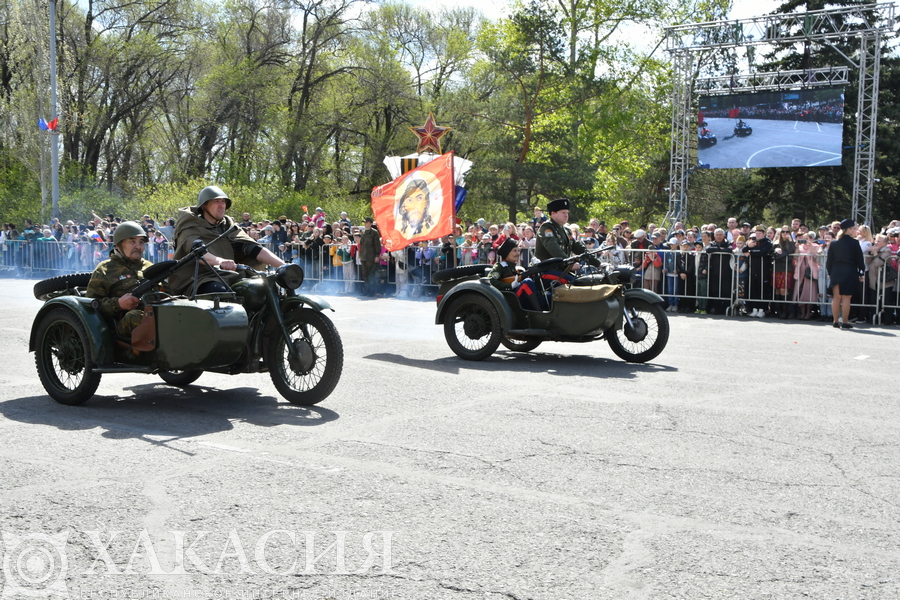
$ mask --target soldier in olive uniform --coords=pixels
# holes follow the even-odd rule
[[[500,259],[493,266],[488,275],[491,284],[502,291],[513,291],[524,309],[536,311],[548,311],[547,303],[542,291],[538,290],[531,278],[522,278],[517,265],[520,254],[520,250],[515,240],[508,238],[497,249],[497,254]]]
[[[202,257],[207,263],[200,265],[197,280],[197,292],[202,293],[228,292],[228,287],[221,281],[220,276],[229,284],[239,280],[241,276],[234,273],[237,264],[248,264],[256,268],[263,268],[267,265],[277,268],[285,264],[283,260],[257,242],[240,228],[212,244],[220,235],[230,230],[235,223],[234,219],[224,213],[231,207],[232,201],[218,186],[208,186],[199,191],[197,205],[178,209],[175,230],[175,248],[174,259],[179,260],[191,252],[192,244],[197,240],[210,245],[206,254]],[[167,286],[176,294],[189,294],[194,286],[194,269],[184,268],[170,275]],[[215,267],[231,273],[214,272]]]
[[[118,333],[123,336],[129,337],[134,329],[141,323],[143,312],[139,307],[140,299],[130,293],[143,277],[143,271],[153,264],[143,258],[144,247],[148,240],[148,236],[138,222],[128,221],[122,223],[116,228],[113,239],[114,245],[109,254],[110,258],[100,263],[94,270],[87,288],[86,297],[99,299],[99,309],[102,314],[115,320]]]

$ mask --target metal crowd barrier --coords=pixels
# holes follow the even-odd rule
[[[663,250],[618,249],[605,252],[601,258],[614,264],[634,266],[642,276],[641,286],[659,293],[669,305],[687,312],[704,311],[708,313],[728,315],[744,314],[756,308],[772,311],[787,311],[796,306],[815,305],[822,317],[831,317],[831,297],[827,293],[829,283],[825,265],[825,253],[810,256],[817,266],[807,279],[805,267],[797,270],[796,261],[809,254],[796,253],[783,258],[771,255],[759,261],[750,260],[746,254]],[[317,249],[263,244],[286,261],[302,265],[310,290],[325,294],[359,294],[365,289],[379,294],[406,297],[434,297],[439,287],[431,283],[432,273],[454,266],[450,254],[441,252],[441,246],[426,246],[389,253],[375,263],[368,286],[363,286],[358,259],[336,261],[333,252],[341,248],[340,244],[324,245]],[[7,241],[0,251],[0,270],[13,271],[18,277],[41,278],[67,273],[91,271],[109,255],[109,244],[94,242]],[[871,319],[873,323],[900,323],[900,277],[887,282],[887,268],[881,268],[875,288],[870,288],[868,275],[851,304],[863,318]],[[489,263],[486,251],[457,248],[457,266]],[[150,242],[145,250],[145,258],[153,262],[172,258],[170,245]],[[686,260],[693,261],[694,276],[682,280],[676,266]],[[657,253],[663,263],[659,269],[644,269],[645,260],[651,252]],[[777,288],[775,282],[781,272],[788,283],[785,288]],[[525,249],[521,261],[524,267],[529,263],[531,250]],[[669,269],[676,264],[675,277]]]
[[[832,317],[832,304],[828,289],[830,282],[825,268],[826,253],[816,254],[793,253],[784,258],[770,255],[759,260],[751,260],[747,254],[660,250],[623,250],[627,261],[641,271],[643,286],[660,294],[670,306],[682,307],[685,302],[690,303],[690,312],[696,310],[729,315],[744,314],[758,307],[768,311],[789,311],[793,308],[808,305],[817,307],[820,316]],[[900,322],[900,307],[898,303],[898,279],[887,281],[887,269],[881,268],[875,286],[871,289],[867,272],[866,281],[860,284],[851,304],[861,318],[871,319],[875,324]],[[685,281],[678,276],[671,278],[665,268],[667,254],[694,259],[694,269],[707,270],[705,278],[696,276]],[[642,268],[646,257],[649,252],[658,252],[663,263],[662,272],[656,277],[647,278]],[[803,256],[810,258],[797,269],[797,263]],[[784,287],[776,287],[776,279],[783,279]],[[810,277],[806,277],[806,264],[810,263]]]

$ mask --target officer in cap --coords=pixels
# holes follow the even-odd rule
[[[139,223],[132,221],[126,221],[117,226],[113,238],[113,247],[110,251],[108,259],[99,263],[93,272],[87,288],[86,297],[99,299],[99,312],[116,321],[116,328],[119,335],[128,337],[141,322],[143,311],[139,309],[140,299],[129,293],[143,278],[143,271],[153,264],[142,257],[149,237]]]
[[[574,240],[570,229],[567,225],[569,217],[570,202],[568,198],[560,198],[549,202],[547,208],[550,218],[540,226],[536,239],[535,256],[542,261],[553,257],[562,258],[567,258],[574,254],[581,254],[587,251],[586,247],[579,241]],[[596,257],[592,256],[587,261],[598,267],[600,263]],[[575,263],[572,267],[572,271],[577,271],[581,267],[580,263]]]
[[[208,244],[235,225],[233,218],[224,214],[232,205],[231,199],[218,186],[207,186],[199,192],[196,206],[178,209],[175,230],[175,260],[182,258],[190,252],[193,243],[198,239]],[[209,266],[201,263],[198,275],[198,293],[210,293],[228,291],[226,287],[209,267],[217,268],[227,271],[235,271],[237,263],[255,265],[269,265],[278,268],[286,263],[238,227],[211,246],[203,257]],[[188,294],[193,286],[193,268],[183,268],[169,276],[169,285],[176,294]],[[226,281],[232,282],[240,278],[235,274],[221,274]]]

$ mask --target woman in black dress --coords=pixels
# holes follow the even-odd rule
[[[864,281],[865,263],[860,244],[856,237],[858,227],[852,219],[846,219],[841,222],[841,230],[836,241],[832,242],[828,250],[826,261],[826,266],[831,282],[833,297],[832,305],[833,319],[833,326],[851,330],[852,326],[848,321],[852,296],[856,291],[860,282]],[[842,324],[837,320],[842,316]]]

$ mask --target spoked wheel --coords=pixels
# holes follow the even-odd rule
[[[160,371],[159,374],[162,379],[168,384],[173,386],[182,387],[186,386],[196,381],[203,373],[202,369],[191,369],[182,371],[178,370]]]
[[[267,360],[271,379],[281,395],[293,404],[308,406],[316,404],[328,397],[340,379],[343,363],[343,351],[341,339],[332,322],[324,315],[312,309],[295,309],[284,317],[290,340],[286,342],[280,331],[276,330],[269,342]],[[292,344],[297,350],[297,358],[292,357],[287,343]]]
[[[518,340],[503,336],[501,342],[503,346],[512,351],[523,352],[529,352],[537,348],[541,344],[542,340],[537,339],[525,340]]]
[[[91,372],[94,366],[91,358],[89,341],[84,327],[78,318],[67,309],[58,309],[50,312],[44,316],[37,333],[35,358],[36,366],[40,379],[47,393],[58,402],[67,405],[77,405],[83,403],[93,396],[100,382],[101,374]]]
[[[445,339],[452,350],[461,358],[468,360],[483,360],[496,351],[503,338],[500,326],[499,314],[493,304],[486,298],[477,294],[467,294],[453,301],[447,312],[444,324]]]
[[[623,327],[608,337],[608,343],[615,354],[627,362],[643,363],[653,359],[659,355],[666,346],[669,335],[669,324],[666,313],[659,305],[650,303],[645,300],[637,298],[625,298],[625,309],[631,317],[633,327],[629,326],[627,320],[623,323]]]

